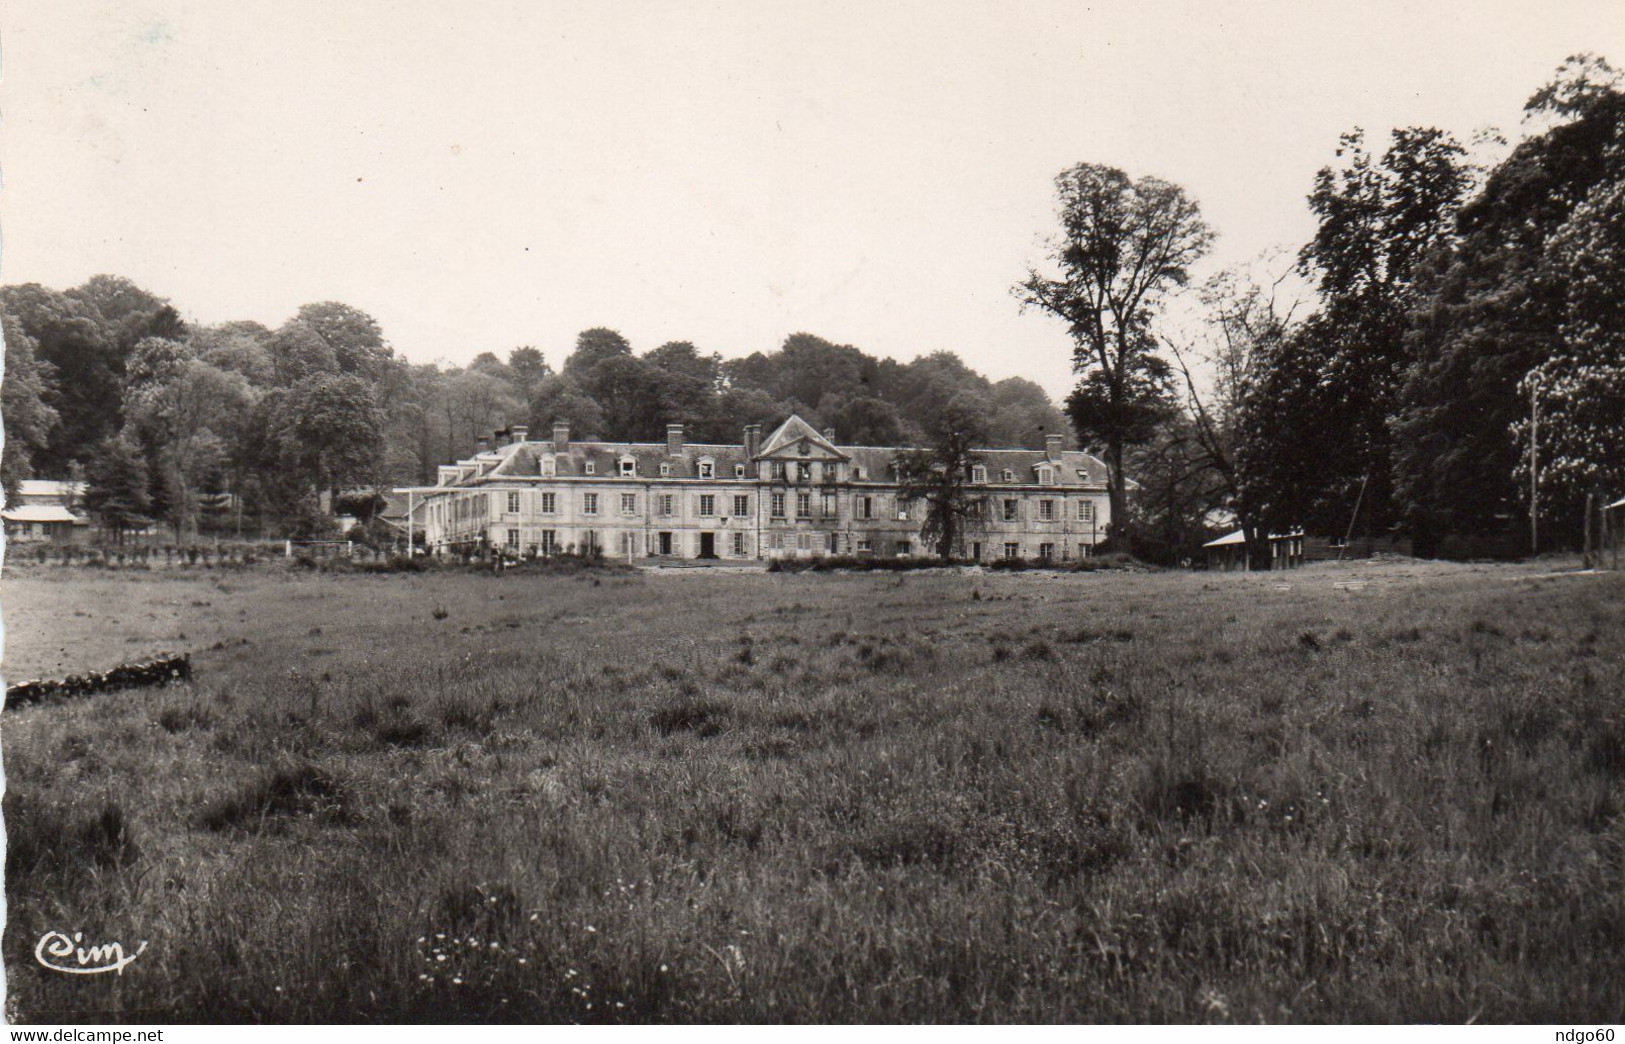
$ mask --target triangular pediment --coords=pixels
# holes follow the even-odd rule
[[[843,461],[849,459],[821,434],[798,416],[793,415],[771,434],[756,459],[788,460]]]

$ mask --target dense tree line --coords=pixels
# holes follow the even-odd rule
[[[801,332],[775,350],[727,361],[688,342],[669,342],[640,354],[613,329],[583,331],[556,372],[533,345],[477,356],[465,367],[413,364],[395,355],[374,318],[336,301],[309,304],[275,330],[254,322],[188,324],[170,303],[120,277],[99,276],[63,292],[32,284],[0,288],[5,344],[3,479],[8,490],[31,475],[86,480],[85,506],[114,534],[157,520],[183,539],[202,531],[299,536],[323,531],[333,505],[367,515],[378,499],[355,492],[434,481],[437,464],[468,456],[494,430],[525,422],[543,438],[554,421],[568,421],[576,438],[659,442],[668,423],[684,423],[690,441],[738,442],[746,423],[776,424],[794,412],[850,444],[914,445],[929,436],[920,426],[952,401],[977,416],[979,434],[996,444],[1041,447],[1047,434],[1067,431],[1066,418],[1037,384],[1019,377],[993,383],[944,351],[901,364]]]
[[[1379,150],[1357,129],[1341,137],[1334,162],[1316,174],[1308,200],[1318,226],[1294,265],[1314,294],[1302,316],[1276,306],[1273,278],[1256,282],[1237,272],[1222,273],[1202,286],[1203,331],[1183,339],[1168,336],[1159,301],[1184,285],[1209,236],[1198,212],[1175,186],[1084,164],[1058,179],[1061,225],[1049,273],[1032,273],[1017,293],[1026,301],[1069,321],[1080,382],[1068,405],[1074,422],[1106,447],[1114,475],[1131,475],[1139,485],[1124,534],[1144,552],[1168,558],[1195,554],[1218,516],[1233,516],[1257,556],[1265,555],[1267,534],[1297,528],[1329,538],[1406,534],[1420,552],[1469,554],[1526,551],[1534,459],[1542,529],[1558,544],[1578,539],[1587,499],[1625,495],[1625,95],[1618,75],[1602,59],[1579,55],[1528,101],[1526,135],[1502,162],[1482,170],[1450,133],[1433,128],[1395,129]],[[1530,454],[1531,413],[1539,414],[1539,453]]]

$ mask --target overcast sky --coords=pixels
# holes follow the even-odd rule
[[[1219,233],[1211,265],[1237,264],[1274,247],[1296,247],[1311,229],[1303,198],[1342,130],[1428,124],[1468,135],[1489,124],[1515,135],[1522,103],[1568,54],[1588,50],[1625,62],[1625,2],[1004,4],[1000,3],[617,3],[93,0],[12,0],[3,7],[1,280],[67,287],[99,272],[119,273],[172,300],[192,320],[282,322],[303,302],[336,298],[371,312],[406,358],[464,363],[478,352],[535,344],[556,366],[584,327],[614,326],[641,351],[678,338],[730,357],[772,348],[799,329],[900,359],[948,348],[994,378],[1024,374],[1060,395],[1069,384],[1070,345],[1058,323],[1020,310],[1011,293],[1055,224],[1052,177],[1075,161],[1103,162],[1185,185]]]

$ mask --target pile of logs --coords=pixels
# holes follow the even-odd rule
[[[51,697],[76,696],[189,680],[192,675],[189,653],[136,663],[121,665],[105,671],[56,679],[29,681],[10,686],[6,689],[5,704],[6,709],[35,703]]]

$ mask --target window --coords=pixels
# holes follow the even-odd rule
[[[596,472],[595,462],[591,461],[586,461],[584,464],[584,473],[587,475],[594,475]]]
[[[786,497],[784,493],[773,493],[771,496],[771,516],[775,518],[785,518]]]
[[[910,507],[910,502],[906,498],[898,497],[896,503],[896,516],[897,520],[905,521],[909,519]]]
[[[783,482],[787,480],[787,466],[785,462],[779,461],[775,461],[771,463],[771,480]]]
[[[811,448],[809,442],[804,439],[799,443],[798,452],[800,456],[809,456]]]
[[[732,548],[734,556],[745,556],[745,534],[742,532],[736,532],[732,534]]]
[[[509,550],[518,551],[520,544],[520,531],[516,528],[511,528],[506,531],[506,545]]]
[[[715,496],[710,494],[702,494],[699,498],[699,515],[702,517],[713,517],[715,514]]]
[[[745,465],[741,463],[734,466],[734,474],[736,479],[743,479],[745,476]]]
[[[698,465],[698,474],[700,478],[709,479],[714,477],[714,462],[707,460],[701,460]]]
[[[544,530],[541,534],[541,549],[543,554],[550,555],[556,552],[558,548],[557,532],[553,530]]]
[[[540,474],[544,477],[556,477],[556,459],[550,455],[541,459]]]
[[[628,457],[623,457],[619,462],[619,473],[623,476],[635,476],[636,472],[636,464],[635,459]]]
[[[822,515],[826,518],[834,518],[837,514],[836,496],[832,493],[824,493],[822,499]]]
[[[797,493],[797,518],[811,518],[811,495],[808,493]]]
[[[896,542],[896,554],[900,557],[905,557],[910,555],[912,550],[911,542],[906,540],[900,540]]]
[[[872,540],[865,538],[856,540],[856,549],[859,554],[872,553]]]
[[[811,534],[806,532],[801,532],[797,534],[797,551],[803,551],[810,550],[811,546]]]
[[[1078,517],[1080,521],[1093,523],[1095,520],[1095,505],[1093,501],[1089,500],[1084,500],[1079,502],[1078,507]]]
[[[553,514],[557,512],[557,495],[552,492],[545,492],[541,494],[541,504],[540,511],[545,514]]]
[[[1054,543],[1040,543],[1038,555],[1041,562],[1049,562],[1053,560],[1055,547]]]
[[[853,471],[853,476],[856,481],[863,481],[865,478],[865,469],[861,466],[855,465]]]
[[[840,553],[840,534],[836,532],[829,533],[828,547],[830,554],[835,555]]]
[[[1042,499],[1038,502],[1039,510],[1039,518],[1043,521],[1055,521],[1055,501],[1048,499]]]
[[[621,511],[622,515],[636,515],[636,494],[624,493],[620,497]]]
[[[583,513],[589,515],[596,515],[598,512],[598,493],[583,493],[582,507]]]
[[[971,482],[984,485],[987,481],[987,469],[985,465],[972,465],[971,474]]]
[[[1014,499],[1004,499],[1002,503],[1003,507],[1003,520],[1008,521],[1018,520],[1019,516],[1019,502]]]
[[[1008,542],[1004,544],[1004,558],[1008,560],[1016,559],[1020,557],[1020,547],[1019,543],[1013,542]]]
[[[778,550],[782,550],[783,546],[783,532],[771,532],[768,538],[770,549]]]
[[[1002,480],[1005,482],[1010,482],[1014,481],[1015,476],[1013,471],[1010,469],[1004,469],[1002,473]]]
[[[621,532],[619,539],[619,553],[624,556],[634,556],[638,554],[639,534],[635,532]]]
[[[1049,467],[1040,467],[1038,470],[1038,482],[1043,485],[1049,485],[1053,483],[1053,469]]]
[[[673,494],[661,494],[659,497],[659,512],[662,517],[671,517],[674,513],[674,508],[675,498]]]
[[[671,464],[664,462],[659,465],[659,472],[662,477],[669,477],[671,474]]]
[[[1082,559],[1090,557],[1091,549],[1089,544],[1081,542],[1078,545],[1078,555],[1079,559]]]
[[[733,506],[732,515],[739,517],[747,517],[750,513],[750,499],[748,495],[735,495],[733,498]]]
[[[520,499],[520,493],[516,492],[509,492],[507,495],[507,513],[514,514],[521,512]]]
[[[873,505],[873,498],[868,496],[854,497],[854,508],[857,519],[872,519],[874,516]]]

